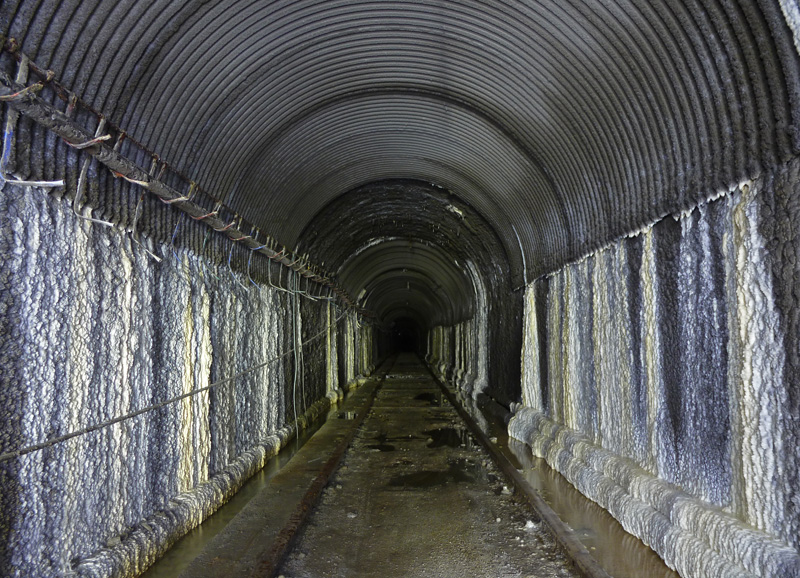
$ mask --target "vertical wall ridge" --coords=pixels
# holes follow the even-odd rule
[[[664,219],[634,237],[622,239],[527,287],[523,357],[524,403],[530,409],[516,418],[509,431],[531,446],[591,498],[610,510],[628,530],[652,545],[667,562],[688,577],[728,576],[734,566],[758,576],[793,576],[800,572],[797,449],[800,444],[794,366],[799,358],[800,334],[792,330],[800,317],[797,283],[800,270],[798,179],[800,159],[795,159],[688,211]],[[679,526],[686,536],[666,539],[664,524],[649,525],[635,521],[636,512],[646,505],[669,526]],[[647,496],[636,496],[631,481],[641,477],[666,488]],[[684,494],[686,507],[678,511],[657,496],[667,490]],[[747,560],[736,552],[780,545],[767,562],[757,556]],[[704,562],[701,545],[724,557],[718,562]],[[574,418],[591,407],[600,430],[596,431],[591,420]],[[615,472],[635,472],[617,479]]]
[[[289,297],[228,267],[227,257],[216,262],[186,249],[141,237],[141,244],[163,259],[158,263],[128,233],[96,225],[78,217],[65,202],[42,190],[4,186],[1,195],[4,225],[0,230],[0,244],[6,257],[0,278],[0,307],[10,331],[0,334],[2,422],[0,474],[0,575],[31,578],[70,575],[101,577],[138,575],[166,548],[218,508],[301,428],[324,412],[345,385],[334,372],[328,377],[326,351],[341,339],[352,340],[350,380],[371,371],[375,358],[371,324],[345,323],[342,310],[330,315],[328,301],[305,301],[293,311]],[[19,456],[6,455],[173,399],[165,405]],[[302,317],[302,329],[291,339],[285,330],[294,317]],[[304,371],[292,396],[292,375]]]

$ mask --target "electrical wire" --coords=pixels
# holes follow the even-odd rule
[[[0,454],[0,463],[14,459],[57,444],[113,425],[161,408],[184,399],[212,389],[220,385],[234,381],[242,376],[253,372],[296,352],[297,346],[275,357],[211,384],[174,397],[121,416],[66,434],[52,438],[40,443],[24,447],[17,450]],[[327,327],[304,342],[296,344],[301,348],[316,340],[329,331]],[[348,313],[344,310],[335,322],[337,323]],[[297,414],[295,408],[295,423],[297,423]]]

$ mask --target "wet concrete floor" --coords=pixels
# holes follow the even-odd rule
[[[380,380],[371,380],[329,413],[327,422],[315,426],[294,441],[225,506],[171,549],[144,577],[219,578],[227,576],[272,576],[285,550],[274,547],[300,524],[311,503],[307,499],[315,482],[324,493],[323,508],[318,508],[308,530],[280,570],[285,576],[408,575],[449,576],[466,567],[468,576],[567,576],[552,566],[553,544],[527,506],[511,501],[500,476],[454,414],[435,382],[415,357],[382,367],[375,375],[389,375],[379,399],[333,481],[320,474],[320,467],[331,459],[336,440],[352,439],[371,404]],[[566,524],[567,532],[582,543],[608,574],[616,578],[678,578],[651,549],[629,534],[603,509],[586,499],[544,461],[531,456],[529,447],[509,439],[506,432],[507,410],[484,399],[480,404],[459,396],[459,402],[509,464],[524,477],[523,492],[537,492]],[[450,514],[465,504],[473,519],[465,521],[460,513],[449,527]],[[436,510],[440,502],[449,508],[444,516]],[[531,558],[516,566],[519,554]],[[469,546],[474,537],[479,547]],[[428,509],[436,514],[426,519]],[[321,425],[322,431],[310,436]]]
[[[201,554],[214,537],[227,528],[230,523],[255,496],[267,489],[271,480],[291,459],[316,432],[322,424],[321,420],[300,432],[298,437],[289,441],[279,454],[270,459],[263,469],[246,482],[242,487],[224,506],[178,541],[172,548],[145,572],[141,574],[141,578],[174,578],[180,575],[197,556]],[[338,415],[338,410],[334,408],[329,413],[329,419]]]
[[[614,578],[680,578],[679,574],[668,567],[656,553],[639,539],[625,531],[621,524],[604,509],[584,496],[559,473],[551,468],[543,459],[533,456],[530,447],[508,436],[506,428],[507,411],[486,401],[480,404],[468,399],[458,396],[460,402],[485,434],[493,439],[496,447],[522,475],[531,491],[536,492],[572,532],[574,538],[580,541],[602,569]]]
[[[514,497],[486,453],[474,440],[427,370],[415,356],[399,357],[386,377],[363,424],[286,559],[278,573],[286,578],[364,576],[401,577],[462,577],[466,576],[566,578],[578,575],[529,506]]]

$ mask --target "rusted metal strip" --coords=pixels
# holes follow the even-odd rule
[[[316,475],[288,522],[282,529],[269,549],[262,556],[249,578],[272,578],[291,549],[303,525],[320,498],[322,492],[337,469],[345,453],[369,412],[385,378],[385,369],[384,376],[373,378],[377,383],[367,402],[362,406],[358,408],[355,419],[351,421],[351,426],[334,449],[332,453]],[[388,360],[381,365],[387,369],[391,364]]]
[[[467,425],[474,436],[487,451],[494,462],[512,484],[517,494],[524,498],[531,506],[554,537],[556,541],[565,553],[571,560],[576,569],[586,578],[612,578],[590,553],[570,529],[531,486],[514,466],[491,441],[446,385],[430,369],[426,364],[431,374],[439,385],[444,395]]]

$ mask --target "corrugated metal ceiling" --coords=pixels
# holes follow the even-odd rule
[[[706,2],[662,0],[481,2],[475,1],[217,1],[28,1],[3,3],[1,25],[39,64],[54,70],[63,83],[249,220],[292,247],[317,212],[350,189],[386,178],[420,179],[444,187],[477,210],[497,232],[508,256],[516,282],[522,281],[524,249],[529,280],[667,213],[690,205],[721,188],[796,154],[800,146],[800,59],[779,1]]]

